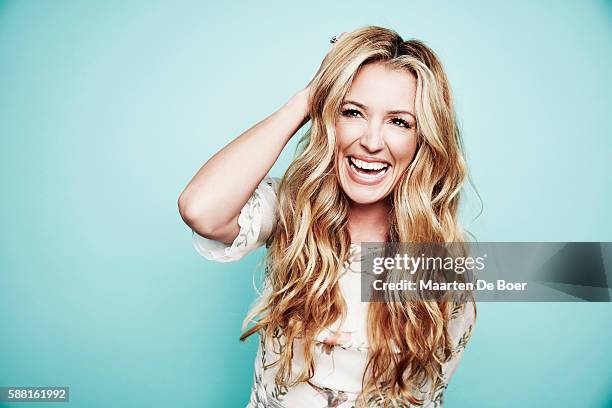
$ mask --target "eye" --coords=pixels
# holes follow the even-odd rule
[[[400,118],[395,118],[391,121],[397,124],[399,125],[397,126],[403,127],[409,129],[413,127],[406,121]]]
[[[346,117],[352,118],[356,118],[362,115],[361,114],[360,112],[354,109],[347,109],[342,111],[342,115]],[[412,127],[408,122],[403,119],[399,118],[395,118],[391,120],[395,124],[400,127],[406,128],[407,129],[411,129]]]
[[[347,109],[343,111],[342,110],[342,115],[348,117],[354,118],[359,117],[354,115],[355,114],[360,115],[362,114],[358,111],[354,109]]]

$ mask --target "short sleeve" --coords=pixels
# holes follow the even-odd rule
[[[198,253],[209,260],[220,262],[228,262],[237,261],[249,253],[264,245],[274,229],[277,217],[276,193],[278,188],[279,179],[267,176],[263,179],[242,209],[238,218],[239,233],[232,243],[228,244],[203,237],[196,232],[192,230],[193,245]]]

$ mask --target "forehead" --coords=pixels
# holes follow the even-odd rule
[[[374,109],[387,109],[392,110],[398,108],[413,108],[416,92],[416,77],[410,72],[406,70],[399,70],[391,69],[380,63],[370,63],[360,68],[356,74],[345,98],[358,101]]]

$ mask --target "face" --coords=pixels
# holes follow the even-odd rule
[[[378,63],[373,63],[360,67],[340,108],[340,114],[335,123],[336,139],[336,169],[342,189],[354,203],[369,204],[377,202],[388,196],[414,157],[417,146],[416,119],[415,112],[416,79],[414,75],[407,71],[392,70]]]

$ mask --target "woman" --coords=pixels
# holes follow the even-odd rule
[[[178,199],[181,216],[193,231],[194,247],[206,258],[223,262],[234,261],[264,244],[268,247],[266,275],[263,297],[244,322],[253,324],[240,339],[259,332],[261,341],[256,359],[254,385],[248,407],[442,406],[443,393],[466,345],[476,315],[472,304],[459,307],[448,302],[360,302],[360,242],[441,242],[464,241],[464,234],[457,221],[460,190],[467,173],[447,78],[436,55],[420,41],[403,39],[392,30],[371,26],[342,34],[329,51],[312,81],[277,111],[242,134],[212,157],[196,174]],[[266,176],[287,142],[308,119],[312,125],[301,140],[299,152],[281,180]]]

